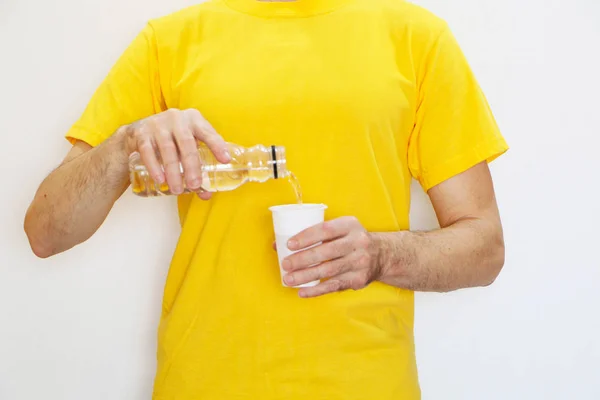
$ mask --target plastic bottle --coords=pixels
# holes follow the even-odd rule
[[[285,148],[281,146],[273,146],[267,147],[262,145],[246,148],[232,143],[228,143],[229,152],[231,156],[231,162],[227,164],[220,164],[206,145],[200,142],[198,149],[202,166],[202,181],[201,188],[208,192],[229,191],[237,188],[247,182],[264,182],[270,179],[276,179],[290,176],[286,163]],[[160,185],[156,184],[143,164],[139,152],[133,152],[129,159],[130,176],[133,194],[144,197],[167,195],[172,195],[166,182]],[[191,191],[185,187],[185,180],[183,180],[184,188],[184,194]],[[180,170],[183,177],[183,168],[180,163]]]

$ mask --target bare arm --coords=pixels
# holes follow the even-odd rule
[[[504,264],[504,248],[502,228],[496,203],[491,176],[486,163],[482,163],[432,188],[429,192],[442,229],[429,232],[412,232],[408,231],[377,233],[368,233],[356,218],[346,217],[326,222],[306,230],[290,240],[289,247],[293,250],[306,248],[320,242],[324,244],[294,254],[284,261],[283,268],[289,272],[285,279],[288,285],[294,286],[320,279],[328,279],[316,287],[300,289],[299,296],[310,297],[347,289],[360,289],[377,280],[398,287],[412,290],[444,292],[469,287],[490,285],[495,279]]]
[[[91,237],[102,224],[116,201],[129,185],[128,170],[128,159],[131,152],[139,150],[142,160],[156,182],[167,182],[173,193],[180,194],[186,188],[196,191],[202,199],[210,199],[210,194],[201,191],[201,165],[197,147],[197,141],[205,142],[219,161],[226,164],[230,159],[226,144],[197,110],[181,110],[171,109],[123,127],[103,143],[94,148],[82,142],[77,143],[69,153],[62,164],[42,182],[26,215],[24,227],[33,251],[37,256],[45,258],[67,250]],[[180,165],[184,166],[184,176],[181,175]]]
[[[379,261],[382,271],[381,281],[398,287],[414,290],[443,292],[469,287],[489,285],[496,279],[504,263],[504,249],[503,232],[490,174],[487,164],[483,163],[431,189],[428,193],[431,199],[442,229],[426,232],[405,232],[373,234],[378,247]]]
[[[123,144],[123,134],[117,133],[100,145],[94,148],[83,142],[77,142],[65,158],[62,164],[42,182],[26,214],[24,227],[33,251],[38,257],[45,258],[64,251],[88,239],[101,225],[116,201],[128,186],[128,157]]]

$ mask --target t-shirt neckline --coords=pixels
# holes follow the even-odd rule
[[[328,13],[333,11],[353,1],[354,0],[222,0],[230,7],[244,13],[262,17],[281,18],[285,18],[304,17]]]

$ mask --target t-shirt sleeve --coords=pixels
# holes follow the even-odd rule
[[[464,55],[449,28],[445,27],[435,41],[425,58],[418,77],[418,97],[414,128],[409,140],[408,149],[408,163],[411,174],[426,191],[440,183],[484,161],[491,161],[509,149],[502,136],[486,99]]]
[[[77,140],[84,141],[92,146],[96,146],[104,141],[120,127],[160,112],[166,109],[161,93],[158,63],[157,47],[154,32],[151,25],[147,25],[138,35],[123,53],[95,92],[85,110],[79,119],[66,134],[66,138],[73,144]]]

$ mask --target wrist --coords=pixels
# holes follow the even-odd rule
[[[399,282],[407,278],[412,267],[411,266],[415,258],[414,252],[408,244],[410,242],[409,238],[411,231],[398,231],[400,232],[376,233],[372,234],[376,258],[377,267],[379,271],[379,276],[378,280],[384,283],[397,286]]]
[[[377,280],[383,281],[388,274],[389,264],[388,260],[389,256],[388,255],[389,251],[388,249],[389,245],[385,233],[369,233],[372,242],[371,247],[371,257],[375,265],[375,267],[378,272],[377,276]]]
[[[110,153],[114,158],[117,163],[124,165],[128,165],[129,159],[130,154],[134,151],[134,147],[132,144],[128,134],[128,126],[123,126],[118,129],[112,136],[108,144],[109,149]]]

